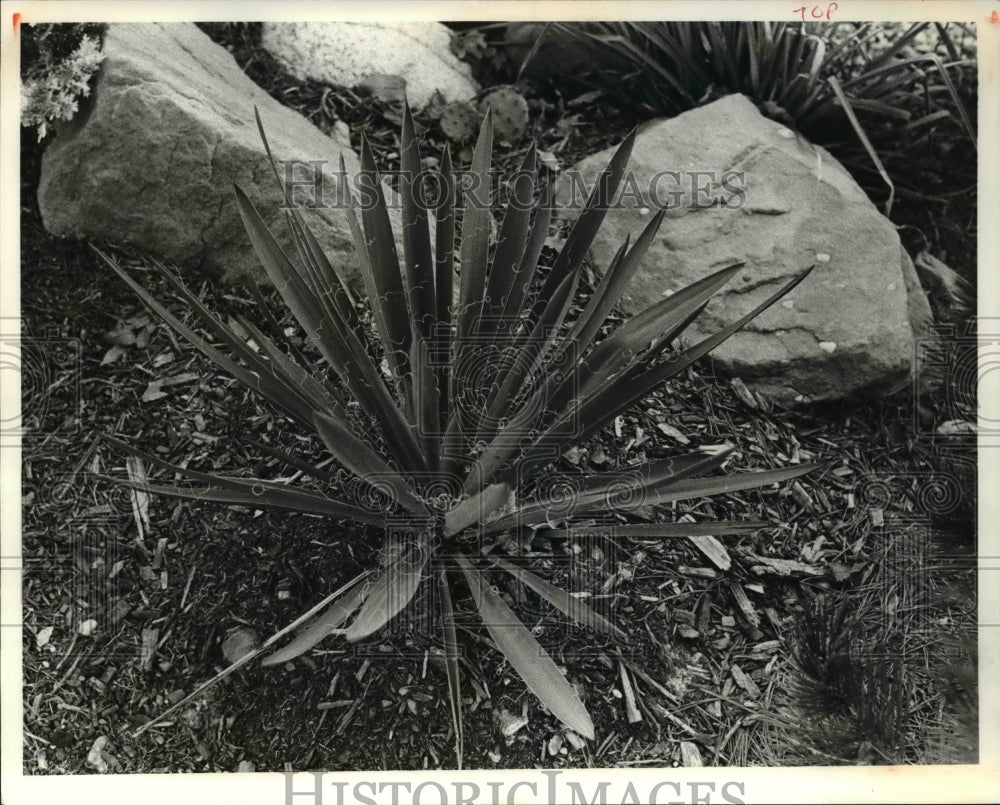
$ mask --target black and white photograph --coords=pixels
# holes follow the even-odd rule
[[[995,461],[1000,325],[995,295],[999,18],[992,2],[789,3],[3,3],[3,304],[0,317],[4,803],[119,801],[313,804],[494,803],[990,802],[1000,798],[995,684],[998,562]]]

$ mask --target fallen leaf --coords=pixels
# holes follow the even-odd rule
[[[673,426],[662,422],[657,424],[657,427],[663,434],[672,438],[682,445],[686,445],[690,443],[690,441],[683,433]]]

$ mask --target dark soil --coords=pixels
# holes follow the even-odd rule
[[[597,741],[577,750],[469,618],[463,628],[466,768],[593,767],[682,764],[682,743],[695,748],[706,765],[756,765],[971,762],[977,755],[974,456],[968,443],[936,432],[955,413],[946,395],[823,410],[779,411],[747,405],[729,382],[700,367],[553,466],[553,479],[571,480],[584,473],[728,441],[740,448],[734,468],[771,467],[793,458],[836,461],[835,469],[788,485],[705,501],[677,511],[710,518],[767,519],[775,527],[751,536],[725,539],[734,566],[722,573],[688,541],[578,540],[553,545],[547,574],[591,595],[629,635],[623,646],[570,626],[532,595],[504,586],[520,615],[581,690],[597,727]],[[333,638],[285,668],[247,667],[137,738],[133,732],[225,666],[221,644],[237,628],[266,637],[376,561],[382,534],[346,523],[153,498],[145,525],[128,490],[99,476],[126,477],[125,463],[95,439],[102,432],[191,468],[280,476],[290,472],[250,444],[250,438],[320,458],[319,448],[158,324],[85,244],[54,239],[43,230],[34,199],[41,151],[27,135],[22,142],[22,278],[25,425],[23,479],[25,772],[32,774],[112,772],[233,771],[248,762],[259,770],[453,768],[453,739],[437,626],[414,614],[368,644],[352,645]],[[293,86],[252,48],[252,29],[234,28],[230,44],[250,75],[324,127],[342,118],[371,138],[384,165],[393,160],[395,129],[375,101],[325,87]],[[531,99],[534,135],[566,164],[613,142],[630,124],[593,105],[577,112],[559,95]],[[967,212],[956,200],[936,222],[931,239],[962,261],[975,254],[951,245],[952,230],[975,240]],[[248,292],[189,278],[222,313],[253,309]],[[794,560],[817,570],[783,577],[759,557]],[[623,673],[634,690],[642,721],[627,722]],[[527,717],[525,727],[504,738],[500,714]],[[498,154],[502,170],[516,164],[518,148]],[[159,299],[170,297],[150,271],[147,284]],[[142,272],[144,259],[117,251],[118,258]],[[150,382],[178,379],[145,401]],[[117,340],[121,357],[104,363]]]

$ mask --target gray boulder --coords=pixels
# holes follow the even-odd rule
[[[344,264],[353,277],[358,272],[345,210],[337,205],[339,158],[343,154],[349,177],[359,169],[344,126],[327,135],[294,111],[282,106],[245,76],[230,54],[189,23],[110,24],[104,44],[105,57],[89,106],[60,131],[44,153],[38,198],[44,224],[55,235],[108,240],[185,267],[220,273],[230,281],[250,271],[261,277],[261,268],[246,235],[233,194],[234,181],[244,189],[287,250],[293,249],[282,221],[282,196],[269,166],[253,117],[257,106],[276,160],[322,161],[322,208],[307,211],[306,217],[334,264]],[[312,179],[320,176],[308,166],[299,166],[292,175],[307,184],[296,191],[296,200],[306,206],[314,201]]]
[[[882,216],[844,168],[823,149],[811,145],[789,129],[762,116],[748,98],[733,95],[668,120],[649,123],[638,135],[623,189],[591,251],[597,266],[602,271],[628,233],[636,237],[655,208],[667,207],[666,220],[624,298],[628,313],[643,310],[676,290],[734,261],[745,261],[745,268],[711,303],[686,334],[688,342],[708,335],[755,307],[797,273],[813,264],[817,267],[803,283],[711,354],[719,372],[740,377],[752,388],[780,404],[885,395],[907,385],[914,357],[915,339],[923,335],[931,320],[929,305],[893,225]],[[586,159],[560,178],[556,194],[564,215],[573,218],[585,200],[581,187],[589,189],[614,150],[610,149]]]
[[[357,86],[386,75],[397,76],[405,81],[405,91],[411,105],[420,108],[426,106],[437,91],[448,101],[464,101],[473,98],[478,91],[469,66],[457,58],[450,50],[450,32],[441,22],[268,22],[263,25],[262,44],[291,74],[303,79],[312,79],[345,86]]]

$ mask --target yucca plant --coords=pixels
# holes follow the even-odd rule
[[[147,305],[201,352],[320,440],[338,465],[384,498],[381,509],[347,500],[331,473],[273,447],[257,445],[315,482],[307,488],[265,479],[208,474],[177,466],[108,438],[118,450],[195,485],[131,481],[148,492],[195,500],[283,509],[374,526],[393,522],[394,541],[380,566],[346,584],[225,672],[273,649],[287,633],[295,636],[263,661],[275,666],[299,656],[335,632],[353,643],[376,633],[412,601],[423,583],[436,584],[458,763],[462,744],[459,651],[452,600],[470,597],[494,643],[529,689],[562,723],[587,739],[595,737],[591,717],[571,684],[489,581],[494,574],[507,574],[578,623],[624,640],[624,632],[580,600],[528,570],[516,556],[498,559],[488,554],[498,539],[546,524],[565,536],[565,522],[552,522],[552,510],[566,511],[566,501],[526,493],[553,456],[587,437],[699,359],[803,280],[808,268],[747,314],[699,343],[674,349],[678,336],[740,267],[729,265],[671,296],[604,335],[602,327],[658,230],[664,213],[657,214],[632,245],[623,244],[597,287],[570,325],[567,321],[578,289],[584,258],[626,169],[635,134],[624,140],[599,180],[552,266],[539,265],[553,207],[548,192],[536,202],[536,148],[523,161],[493,244],[491,207],[469,193],[462,216],[460,243],[456,254],[457,181],[448,149],[440,163],[440,196],[432,206],[420,203],[418,144],[408,109],[402,125],[400,183],[403,260],[399,260],[384,196],[369,143],[362,141],[359,179],[372,203],[361,206],[350,196],[347,210],[372,321],[354,301],[344,269],[327,260],[300,212],[290,205],[287,216],[296,255],[284,252],[243,190],[235,187],[236,203],[264,271],[323,360],[313,363],[284,334],[258,294],[262,321],[272,321],[273,338],[249,320],[241,322],[256,348],[216,316],[170,272],[164,274],[209,337],[182,322],[107,255],[107,262]],[[641,504],[660,504],[770,485],[811,472],[818,464],[716,476],[732,451],[715,455],[695,452],[628,469],[636,495],[621,499],[621,475],[597,473],[580,488],[571,516],[611,509],[622,514]],[[662,538],[744,533],[762,528],[765,522],[629,523],[615,527],[618,535]],[[487,114],[470,163],[475,187],[488,187],[492,147],[492,122]]]
[[[959,83],[975,83],[975,63],[956,45],[948,24],[934,23],[934,33],[947,56],[912,51],[919,37],[931,37],[931,22],[921,22],[899,27],[885,43],[886,27],[875,23],[808,23],[681,21],[636,21],[622,22],[551,23],[548,30],[562,35],[594,55],[594,65],[611,65],[597,76],[618,98],[629,97],[646,109],[669,117],[730,93],[741,93],[753,100],[764,114],[797,130],[812,142],[826,146],[866,184],[882,181],[889,191],[885,214],[889,215],[898,182],[908,191],[927,193],[926,183],[912,177],[915,151],[942,129],[976,149],[976,131],[958,90]],[[951,31],[965,34],[964,27],[952,25]]]

